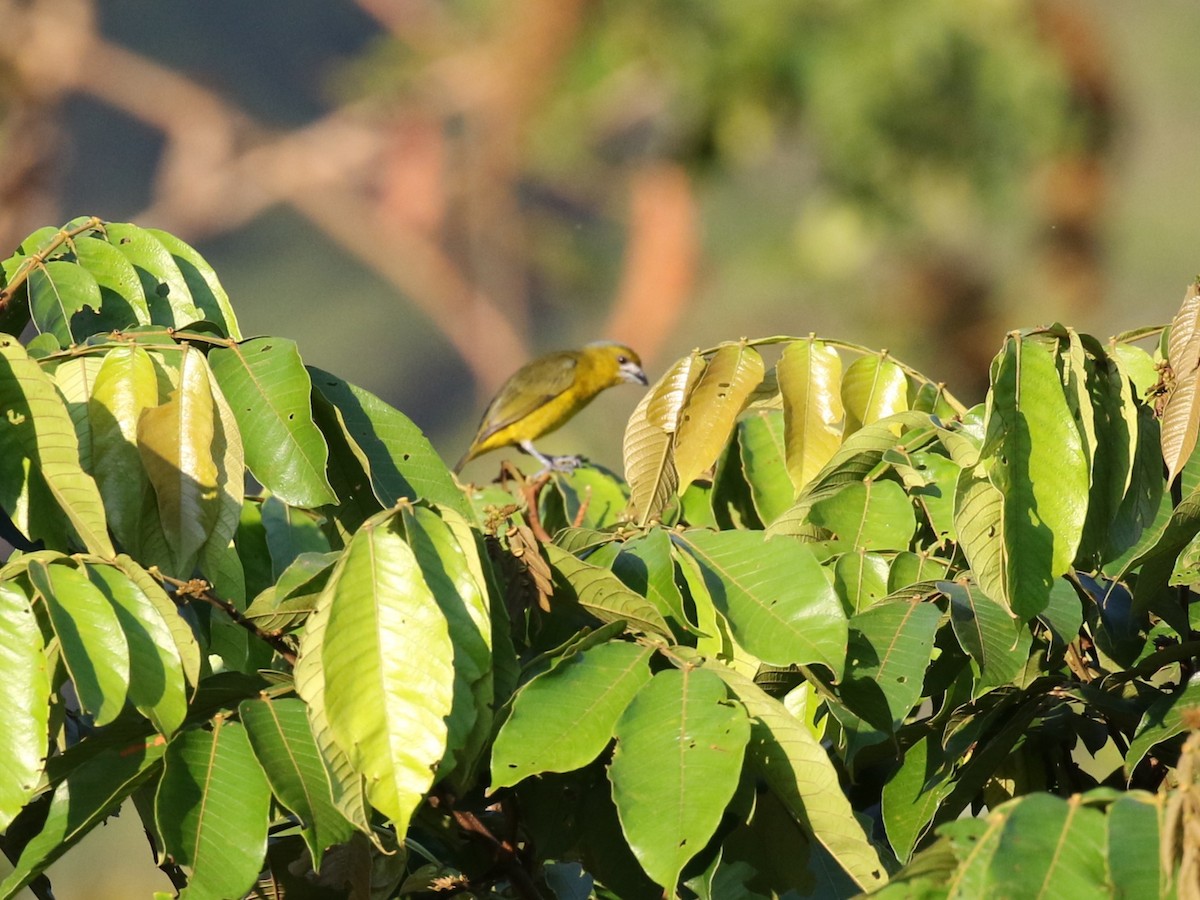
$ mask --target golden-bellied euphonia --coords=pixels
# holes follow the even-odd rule
[[[534,440],[562,426],[603,390],[624,382],[648,384],[638,355],[627,346],[609,342],[595,342],[577,350],[552,352],[527,363],[507,380],[487,407],[474,440],[455,468],[456,473],[471,459],[493,449],[513,445],[536,458],[548,469],[569,470],[580,462],[575,456],[545,456],[532,446]]]

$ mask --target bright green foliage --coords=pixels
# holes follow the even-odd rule
[[[1195,289],[1159,349],[1168,417],[1144,398],[1158,376],[1155,357],[1118,339],[1106,344],[1059,324],[1004,339],[985,402],[969,410],[941,386],[885,353],[813,336],[734,341],[686,355],[647,390],[624,431],[625,475],[596,467],[485,486],[459,485],[414,423],[373,395],[302,362],[300,347],[281,337],[243,341],[220,281],[196,252],[166,233],[82,219],[34,233],[2,267],[0,321],[40,331],[28,345],[0,334],[0,527],[17,548],[0,569],[0,848],[14,864],[0,898],[13,896],[129,799],[185,897],[313,896],[312,866],[326,896],[415,896],[449,885],[478,897],[847,896],[1162,896],[1197,863],[1183,834],[1200,766],[1193,589],[1200,581],[1200,464],[1193,462]],[[246,497],[248,474],[264,489]]]

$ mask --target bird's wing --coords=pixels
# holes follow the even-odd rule
[[[578,363],[576,354],[564,351],[547,355],[531,362],[519,370],[503,385],[485,412],[476,439],[476,443],[529,415],[565,391],[573,384]]]

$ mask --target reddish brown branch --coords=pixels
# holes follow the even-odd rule
[[[154,577],[173,589],[177,598],[200,600],[222,611],[235,623],[259,639],[271,646],[281,657],[294,666],[297,660],[297,655],[289,642],[280,635],[261,630],[230,602],[218,597],[211,592],[209,583],[201,579],[181,580],[164,574],[156,567],[151,567],[148,571]]]

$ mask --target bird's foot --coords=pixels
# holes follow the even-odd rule
[[[566,473],[570,473],[580,466],[583,462],[583,457],[576,455],[564,455],[562,456],[552,456],[548,457],[543,461],[545,466],[545,471],[552,471]]]

